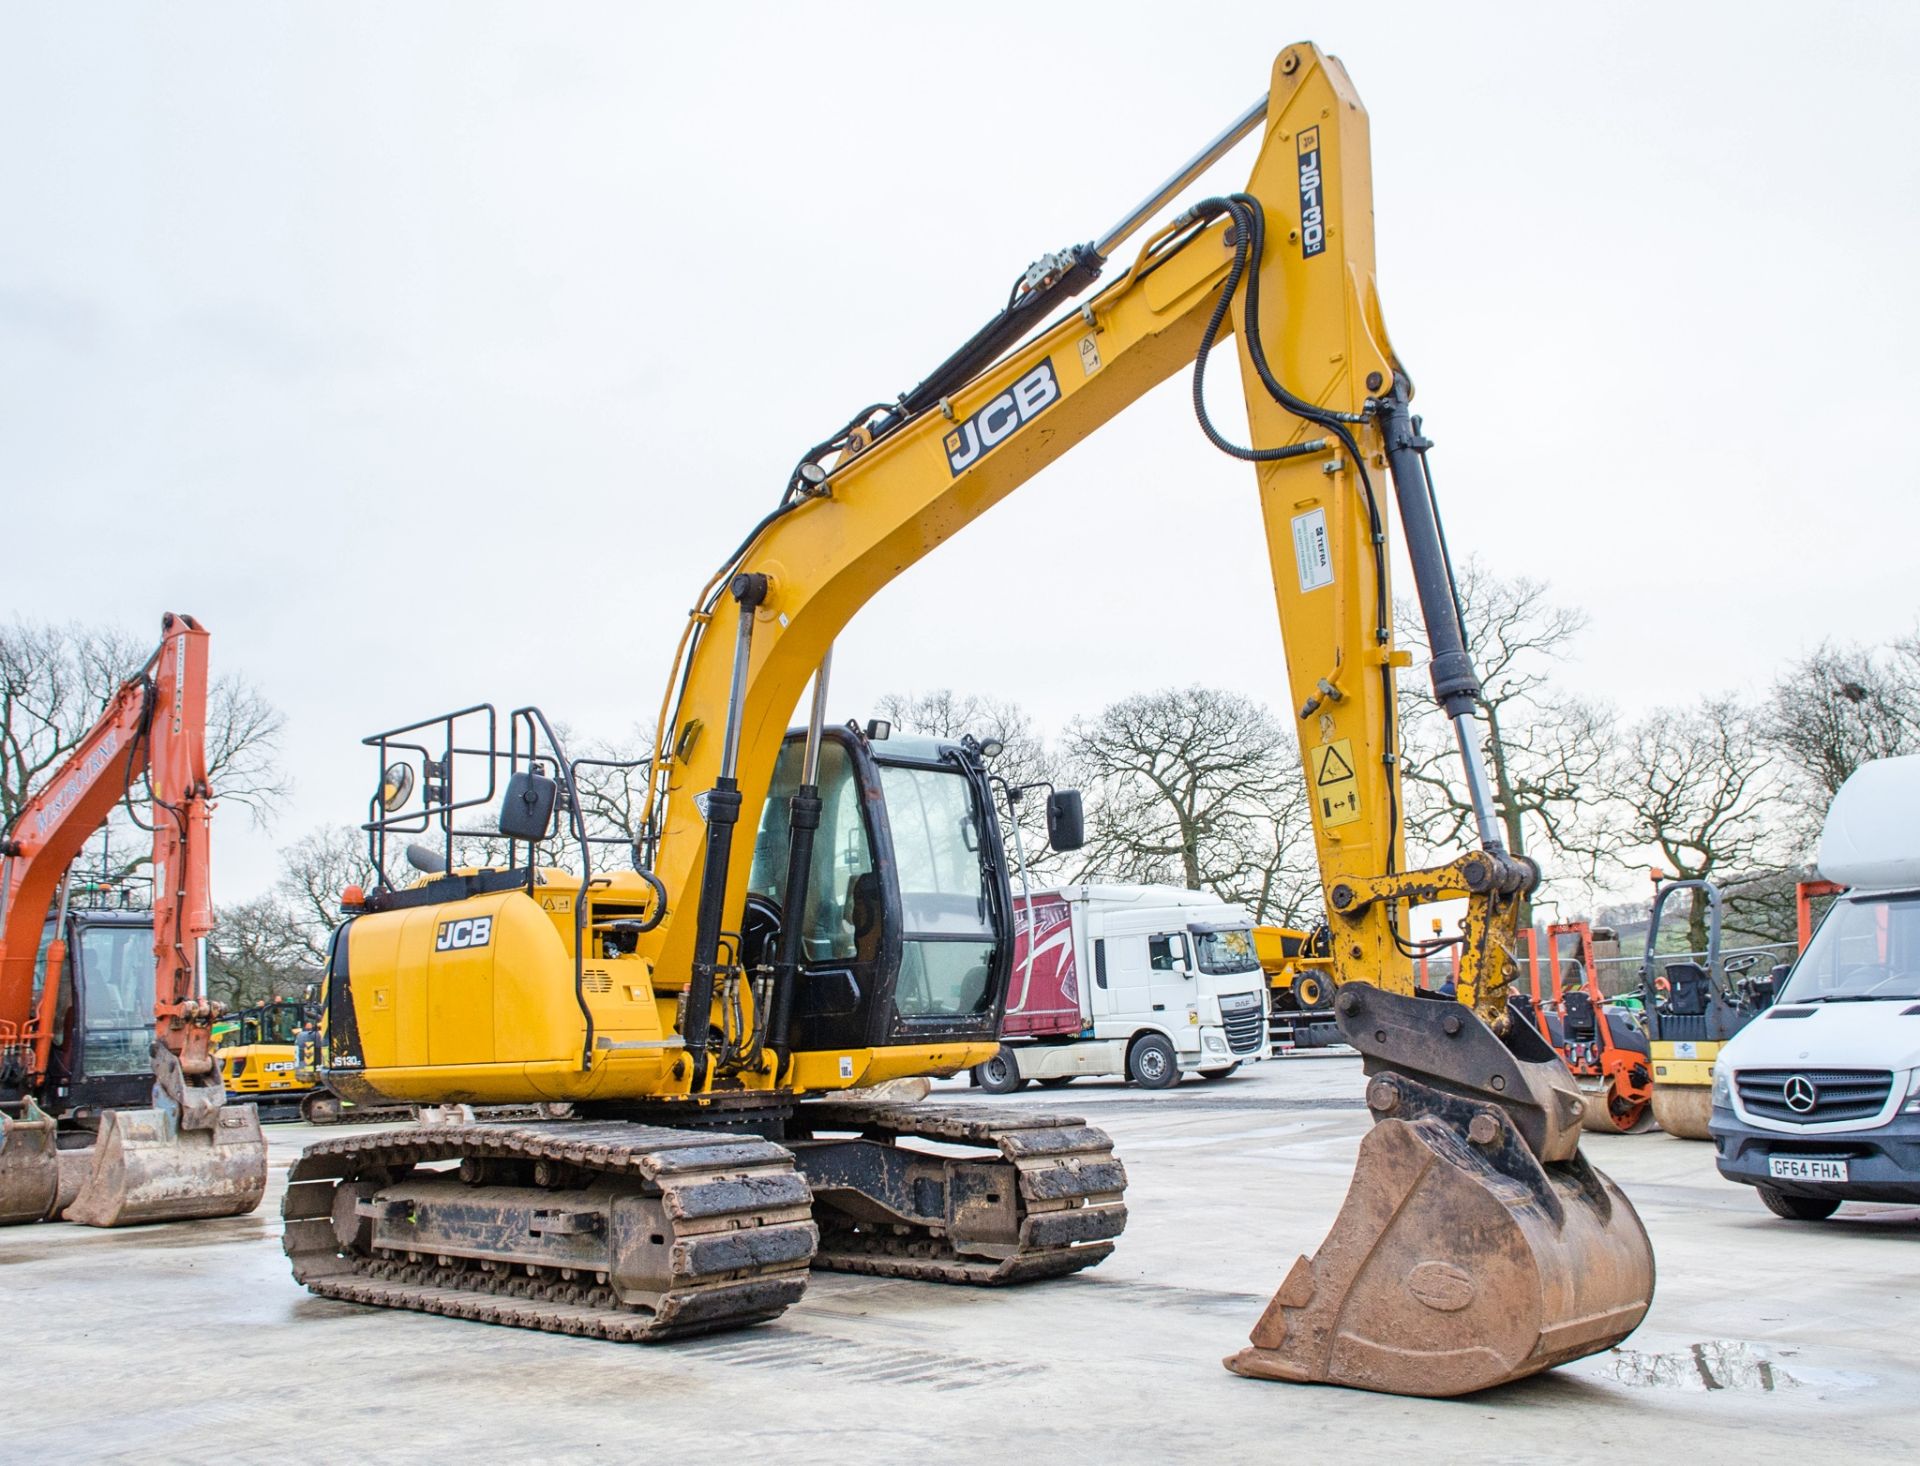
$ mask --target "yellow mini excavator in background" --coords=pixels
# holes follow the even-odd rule
[[[700,593],[676,653],[646,781],[645,832],[631,847],[595,830],[578,788],[592,761],[568,759],[539,710],[475,706],[373,737],[380,782],[367,827],[378,878],[336,934],[325,984],[320,1060],[327,1084],[354,1103],[571,1103],[575,1119],[533,1124],[431,1124],[316,1143],[291,1170],[284,1241],[297,1277],[325,1296],[620,1339],[663,1339],[769,1319],[799,1296],[810,1265],[964,1284],[1051,1277],[1103,1258],[1124,1224],[1123,1173],[1106,1136],[1078,1120],[1019,1109],[878,1103],[845,1092],[901,1077],[958,1074],[995,1052],[1013,943],[1007,872],[981,747],[826,726],[824,704],[834,638],[877,591],[1166,378],[1190,365],[1199,426],[1214,446],[1254,465],[1328,910],[1338,1025],[1364,1057],[1373,1118],[1344,1209],[1315,1257],[1296,1262],[1232,1370],[1418,1395],[1461,1395],[1609,1347],[1637,1326],[1652,1298],[1652,1251],[1627,1199],[1579,1154],[1581,1092],[1539,1035],[1507,1015],[1516,914],[1538,871],[1502,848],[1473,726],[1478,683],[1465,646],[1408,378],[1388,342],[1376,290],[1367,117],[1340,63],[1301,43],[1276,58],[1270,92],[1101,238],[1042,258],[1017,281],[1005,308],[909,393],[867,409],[803,455],[778,498]],[[1394,677],[1411,659],[1395,642],[1387,535],[1391,485],[1432,653],[1434,693],[1457,731],[1480,846],[1435,869],[1404,868]],[[1416,992],[1409,909],[1452,898],[1467,905],[1454,962],[1457,1002]],[[1213,346],[1236,336],[1252,446],[1232,444],[1209,418],[1201,385]],[[1248,187],[1148,226],[1205,169],[1256,130],[1263,133]],[[423,833],[407,884],[387,871],[389,838]],[[1056,795],[1049,815],[1059,845],[1077,839],[1078,796]],[[503,861],[459,864],[468,833],[504,842]],[[1146,230],[1133,261],[1081,302],[1123,242]],[[806,727],[787,728],[811,678]]]

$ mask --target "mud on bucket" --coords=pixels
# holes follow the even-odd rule
[[[266,1146],[254,1105],[220,1106],[209,1129],[181,1130],[175,1114],[157,1109],[114,1111],[103,1115],[88,1179],[64,1214],[67,1221],[103,1227],[244,1215],[256,1209],[264,1195],[267,1176]]]
[[[1362,1143],[1353,1181],[1333,1227],[1313,1258],[1299,1258],[1252,1333],[1252,1346],[1224,1361],[1235,1373],[1267,1379],[1327,1383],[1411,1396],[1451,1397],[1489,1388],[1611,1347],[1638,1326],[1653,1299],[1654,1267],[1649,1237],[1622,1191],[1578,1154],[1577,1142],[1584,1103],[1564,1065],[1542,1044],[1544,1057],[1528,1052],[1523,1033],[1501,1038],[1457,1006],[1369,991],[1365,995],[1370,1107],[1377,1121]],[[1444,1043],[1421,1031],[1445,1023]]]

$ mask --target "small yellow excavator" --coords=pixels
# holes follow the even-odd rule
[[[770,1319],[800,1295],[810,1266],[971,1285],[1050,1278],[1101,1260],[1124,1228],[1124,1172],[1107,1137],[1077,1118],[1014,1108],[881,1102],[865,1092],[886,1081],[959,1074],[995,1053],[1013,949],[1012,901],[982,744],[886,736],[884,725],[829,727],[823,712],[835,637],[880,589],[1172,374],[1191,367],[1195,413],[1209,441],[1254,466],[1328,911],[1336,1022],[1364,1058],[1373,1119],[1345,1205],[1318,1253],[1295,1264],[1231,1368],[1244,1375],[1420,1395],[1462,1395],[1607,1348],[1636,1327],[1652,1299],[1652,1251],[1627,1198],[1579,1153],[1583,1097],[1562,1062],[1508,1007],[1517,911],[1539,872],[1502,848],[1474,726],[1478,682],[1462,631],[1409,377],[1388,341],[1375,283],[1367,114],[1339,62],[1301,43],[1276,58],[1269,92],[1097,240],[1045,256],[1016,279],[1005,307],[911,391],[861,411],[802,455],[779,495],[709,580],[679,641],[644,782],[647,819],[633,843],[589,821],[582,786],[609,771],[567,755],[540,710],[475,706],[377,734],[368,852],[380,874],[334,937],[321,1016],[320,1063],[328,1086],[353,1103],[571,1103],[574,1119],[534,1124],[429,1124],[315,1143],[290,1171],[284,1239],[297,1279],[328,1297],[616,1339],[660,1340]],[[1387,564],[1392,492],[1432,653],[1433,691],[1455,728],[1478,821],[1479,846],[1433,869],[1405,867],[1395,719],[1396,640]],[[1411,907],[1464,900],[1452,1000],[1417,992]],[[1202,385],[1214,345],[1235,336],[1251,444],[1234,443],[1211,419]],[[1260,133],[1247,187],[1152,222],[1237,141]],[[1078,840],[1078,796],[1058,790],[1048,808],[1055,845]],[[412,878],[389,872],[389,846],[410,831]],[[465,856],[469,835],[497,842],[486,863]],[[787,728],[811,680],[805,726]]]

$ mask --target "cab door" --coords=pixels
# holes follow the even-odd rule
[[[1151,933],[1147,940],[1147,964],[1151,1011],[1176,1016],[1184,1024],[1185,1011],[1194,998],[1194,955],[1187,931],[1177,929]]]

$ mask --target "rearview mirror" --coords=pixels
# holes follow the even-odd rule
[[[382,807],[388,813],[396,811],[404,805],[413,791],[415,780],[412,766],[404,762],[397,762],[384,769],[379,799]]]
[[[1057,852],[1067,852],[1081,848],[1085,844],[1083,804],[1080,790],[1067,789],[1054,791],[1049,796],[1047,806],[1047,826],[1049,847]]]
[[[551,830],[558,791],[557,781],[540,774],[523,771],[513,774],[507,784],[498,822],[499,832],[508,839],[537,844],[546,840]]]

